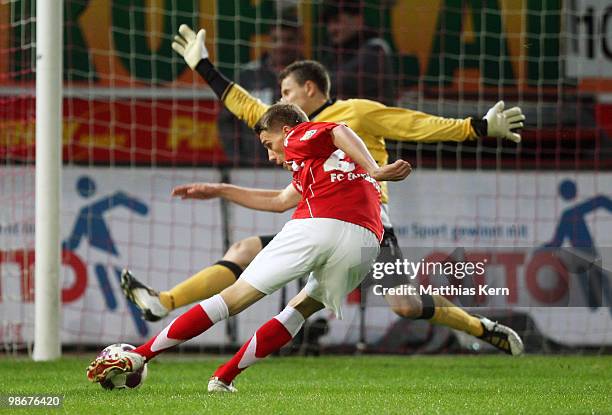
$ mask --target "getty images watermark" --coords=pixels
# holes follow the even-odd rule
[[[414,284],[414,280],[420,275],[433,275],[462,280],[467,277],[484,276],[487,259],[478,262],[460,261],[452,261],[448,262],[434,261],[430,262],[423,259],[417,262],[406,259],[397,259],[392,262],[374,262],[371,273],[372,280],[379,281],[385,278],[393,278],[401,284],[397,286],[386,287],[382,284],[374,284],[372,290],[375,295],[421,295],[425,294],[432,295],[456,296],[469,295],[493,295],[511,295],[508,287],[490,287],[486,284],[480,285],[476,288],[459,285],[442,285],[438,286],[433,284],[421,285]]]
[[[404,247],[398,251],[393,248],[383,248],[362,285],[362,301],[374,302],[388,295],[440,295],[452,300],[455,304],[472,307],[580,307],[587,307],[593,310],[606,306],[612,314],[612,249],[599,247],[599,249],[546,247],[474,247],[470,248]]]

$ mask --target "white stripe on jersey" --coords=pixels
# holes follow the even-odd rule
[[[305,200],[307,204],[311,218],[314,218],[309,202],[307,197]]]
[[[316,182],[314,175],[312,171],[312,168],[309,168],[310,173],[312,177],[313,182],[310,184],[309,189],[311,192],[313,197],[315,196],[314,191],[313,192],[312,187]]]

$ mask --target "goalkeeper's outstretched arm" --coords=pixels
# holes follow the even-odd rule
[[[172,48],[183,57],[191,69],[198,72],[228,109],[232,113],[252,128],[267,109],[269,107],[252,96],[244,89],[227,78],[215,67],[209,59],[209,54],[205,44],[206,33],[204,29],[200,29],[197,34],[188,26],[184,24],[179,27],[179,34],[174,37]]]
[[[522,136],[516,131],[522,128],[525,118],[519,106],[504,110],[504,102],[500,101],[491,108],[482,119],[467,118],[463,119],[446,118],[408,109],[395,107],[389,107],[375,101],[363,100],[356,100],[363,126],[369,133],[401,141],[431,142],[448,141],[461,141],[474,139],[487,136],[507,139],[519,143]]]
[[[193,183],[179,186],[173,189],[172,196],[179,197],[183,199],[196,199],[205,200],[219,197],[247,208],[255,210],[274,212],[280,213],[295,207],[301,199],[301,195],[297,191],[291,183],[283,190],[269,190],[241,187],[224,183]]]

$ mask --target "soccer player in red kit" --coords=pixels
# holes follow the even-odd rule
[[[383,233],[380,211],[380,189],[378,181],[400,181],[410,174],[410,165],[403,159],[382,167],[378,166],[359,137],[345,125],[327,122],[311,122],[300,108],[291,104],[277,104],[270,107],[257,123],[255,130],[269,154],[269,159],[293,172],[293,183],[284,190],[286,198],[298,204],[292,218],[275,237],[255,258],[235,283],[218,294],[201,302],[177,318],[161,332],[143,345],[117,358],[98,357],[87,369],[87,377],[94,382],[99,382],[116,373],[136,371],[158,354],[204,332],[218,322],[242,311],[252,304],[297,278],[308,276],[306,285],[278,315],[263,325],[232,359],[217,369],[208,385],[209,392],[234,392],[233,380],[243,370],[260,359],[278,350],[292,339],[309,316],[324,308],[331,309],[340,319],[342,299],[359,284],[368,272],[377,256]]]

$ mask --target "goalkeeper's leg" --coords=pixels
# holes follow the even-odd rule
[[[436,295],[387,295],[385,299],[396,314],[404,318],[429,320],[431,323],[443,325],[472,335],[490,344],[496,348],[510,355],[519,355],[523,353],[524,347],[520,336],[511,328],[482,316],[471,315],[442,296]]]
[[[510,328],[481,316],[475,316],[468,313],[442,296],[423,294],[413,295],[386,295],[385,299],[395,314],[401,317],[411,319],[424,319],[436,324],[444,325],[451,328],[462,331],[485,341],[507,354],[518,355],[524,351],[522,341],[516,332]],[[384,238],[381,244],[381,251],[377,261],[393,263],[398,259],[402,260],[403,256],[392,228],[385,228]],[[387,288],[394,287],[406,282],[396,275],[391,274],[376,282]]]
[[[123,272],[121,285],[124,293],[140,310],[145,320],[156,321],[164,317],[171,311],[177,308],[197,302],[211,297],[234,283],[259,252],[270,242],[274,235],[249,237],[233,244],[224,255],[223,259],[212,265],[205,268],[169,290],[158,292],[137,280],[128,270]]]

